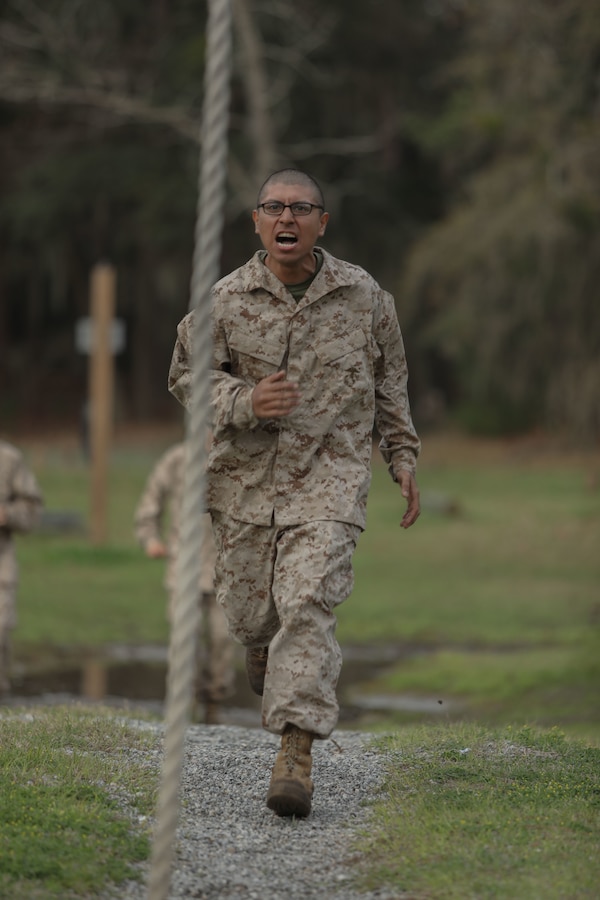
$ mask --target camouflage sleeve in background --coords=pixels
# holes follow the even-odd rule
[[[185,408],[189,408],[191,401],[192,375],[192,337],[194,321],[193,313],[189,313],[179,324],[177,328],[177,335],[169,370],[168,381],[168,389]]]
[[[151,540],[159,540],[171,544],[178,529],[177,520],[182,486],[184,451],[184,444],[177,444],[166,452],[158,461],[150,473],[134,514],[134,533],[137,541],[144,549]],[[168,513],[171,518],[171,532],[168,538],[164,533]]]
[[[0,441],[0,508],[4,511],[5,523],[3,527],[5,531],[25,533],[31,531],[39,521],[43,507],[43,496],[35,476],[27,465],[21,452],[11,445]]]

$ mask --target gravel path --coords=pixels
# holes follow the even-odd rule
[[[313,777],[315,788],[312,813],[306,820],[280,819],[264,805],[272,765],[281,739],[258,729],[225,726],[192,726],[188,729],[182,778],[182,798],[169,900],[184,898],[219,900],[223,898],[259,898],[263,900],[285,900],[337,897],[347,900],[396,900],[400,895],[383,891],[362,893],[355,888],[352,863],[354,839],[366,825],[368,810],[366,806],[382,789],[384,757],[370,746],[372,735],[356,732],[336,731],[330,740],[313,743]],[[147,888],[144,884],[128,883],[117,895],[128,900],[146,900]],[[156,766],[161,766],[160,754],[156,753]]]

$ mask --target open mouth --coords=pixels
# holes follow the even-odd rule
[[[276,242],[281,246],[292,246],[296,244],[298,240],[297,236],[290,232],[282,232],[276,236]]]

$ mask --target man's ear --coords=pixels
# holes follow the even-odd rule
[[[256,209],[252,211],[252,219],[254,223],[255,228],[254,229],[255,233],[258,233],[258,212]]]
[[[319,236],[323,236],[326,230],[326,227],[329,220],[329,213],[324,212],[320,218],[320,223]]]

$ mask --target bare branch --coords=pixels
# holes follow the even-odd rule
[[[30,50],[35,50],[43,46],[43,42],[39,35],[30,32],[12,23],[6,22],[0,24],[0,42],[15,48]]]
[[[376,135],[365,135],[339,138],[306,140],[295,144],[285,144],[286,153],[295,158],[305,158],[316,155],[346,155],[350,154],[361,155],[380,151],[382,147],[382,139]]]
[[[251,137],[255,158],[255,180],[261,181],[274,169],[276,153],[273,124],[270,112],[269,93],[263,59],[264,51],[262,40],[249,10],[247,0],[234,0],[234,22],[245,72],[245,77],[242,81],[245,90],[247,107],[249,111],[248,131]]]
[[[137,97],[86,87],[72,87],[61,85],[50,79],[28,83],[24,80],[13,82],[0,81],[0,97],[6,101],[16,103],[36,103],[47,106],[77,106],[101,110],[109,113],[116,118],[146,124],[167,126],[187,140],[200,143],[200,123],[186,110],[174,106],[162,107],[154,106]]]

